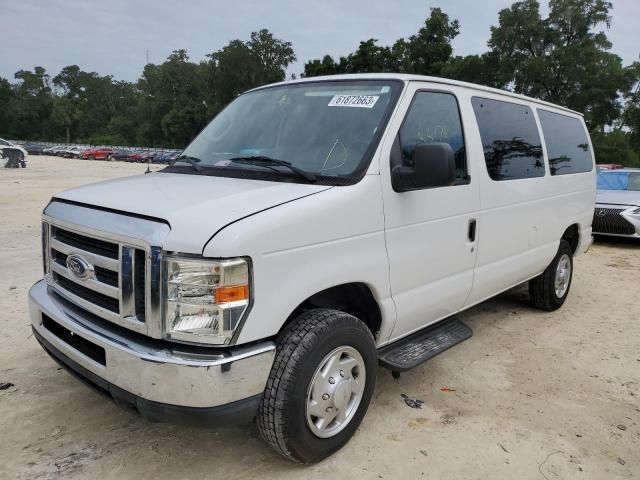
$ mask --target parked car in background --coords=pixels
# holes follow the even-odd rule
[[[109,147],[97,147],[91,149],[82,151],[79,156],[80,158],[90,160],[106,160],[113,151],[113,149]]]
[[[12,149],[19,151],[23,159],[26,161],[26,160],[28,156],[28,152],[21,146],[17,145],[12,142],[11,141],[0,138],[0,148],[2,148],[8,152],[11,148]]]
[[[132,152],[130,150],[122,149],[114,149],[110,154],[108,158],[110,160],[126,160]]]
[[[622,169],[625,167],[621,164],[612,163],[608,164],[597,164],[596,166],[598,170],[598,171],[605,170],[611,170]]]
[[[172,151],[163,151],[159,152],[155,152],[157,153],[153,156],[152,162],[154,163],[165,164],[171,163],[176,155],[177,155],[176,152]]]
[[[140,149],[136,149],[138,150],[131,151],[126,160],[126,161],[133,162],[140,162],[144,161],[142,159],[143,157],[146,153],[146,151]]]
[[[182,151],[175,151],[168,156],[168,160],[169,162],[173,162],[177,160],[177,159],[182,153]]]
[[[159,152],[154,150],[148,150],[142,154],[140,160],[143,163],[149,162],[153,163],[156,156],[159,155]]]
[[[60,151],[59,155],[64,157],[67,158],[78,158],[81,153],[85,150],[85,148],[80,146],[72,146]]]
[[[44,147],[42,145],[33,143],[28,143],[22,146],[30,155],[39,155],[43,154]]]
[[[62,156],[63,152],[69,148],[69,146],[56,146],[58,147],[54,147],[50,150],[49,154],[57,156]]]
[[[593,221],[593,234],[604,235],[640,238],[640,170],[632,169],[601,170],[598,175],[596,204]]]
[[[42,152],[43,154],[48,155],[53,155],[55,150],[58,149],[67,148],[61,145],[55,145],[57,146],[52,146],[44,148]]]

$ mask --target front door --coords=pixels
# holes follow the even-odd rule
[[[460,310],[463,306],[472,286],[476,252],[475,223],[479,202],[478,182],[471,175],[468,143],[465,139],[461,111],[465,107],[454,90],[428,90],[412,84],[403,99],[400,111],[406,111],[404,118],[393,123],[398,135],[388,136],[382,151],[381,164],[387,249],[390,263],[390,280],[392,297],[396,305],[397,321],[389,340],[397,339]],[[455,153],[457,176],[457,182],[452,186],[403,192],[395,192],[391,183],[390,169],[400,162],[410,166],[415,145],[434,142],[448,143]]]

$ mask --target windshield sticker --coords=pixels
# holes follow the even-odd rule
[[[330,107],[345,107],[368,108],[373,108],[380,97],[376,95],[335,95],[331,100],[328,105]]]

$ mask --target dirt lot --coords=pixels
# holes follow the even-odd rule
[[[252,426],[214,431],[151,423],[120,409],[60,370],[42,351],[31,334],[27,312],[27,289],[41,277],[39,214],[51,195],[68,187],[144,171],[143,165],[31,157],[27,170],[0,169],[0,267],[0,381],[14,385],[0,390],[0,479],[94,478],[107,479],[261,478],[352,479],[603,479],[640,477],[640,244],[599,241],[587,255],[578,258],[570,298],[559,312],[548,314],[533,310],[526,304],[526,291],[518,288],[462,315],[474,330],[473,338],[394,381],[388,371],[380,370],[374,399],[363,424],[347,447],[321,464],[306,467],[289,464],[261,444]],[[421,409],[408,408],[401,394],[424,401]]]

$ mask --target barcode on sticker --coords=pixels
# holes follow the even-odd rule
[[[373,108],[380,96],[374,95],[335,95],[331,100],[327,106],[334,107],[346,107],[369,108]]]

